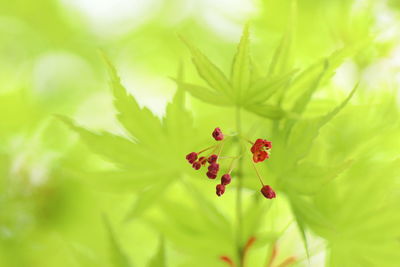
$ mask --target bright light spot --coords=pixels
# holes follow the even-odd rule
[[[117,35],[126,33],[152,17],[155,5],[160,1],[156,0],[79,0],[61,0],[65,5],[76,9],[82,13],[88,20],[90,25],[95,33],[101,36]]]
[[[44,94],[56,94],[61,91],[70,90],[77,87],[75,86],[79,83],[86,82],[92,80],[93,76],[91,68],[88,63],[78,56],[71,53],[65,52],[50,52],[45,54],[38,58],[35,64],[33,72],[33,89],[35,93],[43,95]]]
[[[347,92],[350,92],[353,88],[357,82],[358,78],[358,70],[357,66],[354,62],[350,61],[347,61],[344,63],[337,69],[335,74],[332,79],[333,84],[339,88],[342,89]]]
[[[215,31],[218,35],[223,37],[231,41],[237,41],[237,37],[241,35],[243,25],[249,17],[257,12],[256,7],[252,1],[238,0],[221,0],[217,1],[209,0],[199,1],[203,5],[202,7],[204,10],[204,18],[209,25],[211,30]]]

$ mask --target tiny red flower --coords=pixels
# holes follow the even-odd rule
[[[264,161],[265,159],[269,158],[269,156],[268,152],[272,147],[272,142],[268,141],[264,139],[257,139],[256,141],[250,149],[253,154],[253,160],[255,163]]]
[[[220,128],[217,127],[217,129],[216,127],[212,133],[213,138],[217,141],[220,141],[224,139],[224,136]]]
[[[224,256],[220,256],[220,260],[226,263],[231,267],[235,267],[235,265],[233,261],[230,257],[223,255]]]
[[[219,196],[223,195],[225,191],[225,186],[221,184],[218,184],[216,187],[216,194]]]
[[[265,159],[269,158],[269,156],[268,152],[264,151],[255,151],[257,152],[253,153],[253,160],[255,163],[264,161]]]
[[[219,164],[217,163],[211,163],[208,168],[209,171],[214,172],[218,172],[219,170]]]
[[[216,154],[213,154],[209,156],[207,160],[209,164],[210,163],[211,165],[211,163],[215,163],[217,161],[218,157]]]
[[[197,161],[193,163],[192,166],[195,170],[199,170],[201,167],[201,163],[198,161]]]
[[[204,165],[203,166],[207,163],[207,158],[205,157],[200,157],[198,161],[202,164],[200,165]]]
[[[266,185],[262,187],[261,192],[264,196],[265,197],[269,199],[275,198],[276,197],[276,193],[274,191],[269,185]]]
[[[225,186],[226,185],[228,185],[231,181],[231,175],[229,174],[224,174],[223,176],[222,174],[221,180],[221,184]]]
[[[257,139],[251,148],[251,152],[254,153],[257,151],[261,150],[263,148],[264,144],[264,140],[262,139]]]
[[[267,150],[273,149],[272,148],[272,142],[270,141],[264,140],[264,144]]]
[[[186,157],[186,158],[190,164],[193,164],[196,160],[198,156],[199,155],[195,152],[193,152],[189,153]]]
[[[215,172],[208,171],[206,174],[208,178],[213,179],[215,179],[217,177],[217,173]]]

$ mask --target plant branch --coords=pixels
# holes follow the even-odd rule
[[[237,176],[238,182],[236,200],[236,216],[237,220],[236,237],[236,245],[238,260],[238,266],[243,267],[243,258],[244,260],[243,253],[242,236],[243,232],[242,211],[242,199],[243,177],[243,157],[240,157],[238,160]],[[241,122],[241,111],[239,106],[237,106],[235,111],[236,113],[236,130],[240,138],[242,133]],[[242,150],[241,139],[238,137],[237,141],[239,145],[238,148],[238,155],[240,155],[244,152]]]

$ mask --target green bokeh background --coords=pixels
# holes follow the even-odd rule
[[[182,36],[197,47],[228,75],[244,24],[249,23],[251,53],[258,70],[265,74],[283,37],[290,32],[291,40],[287,55],[288,69],[304,70],[342,48],[346,51],[314,93],[306,109],[296,121],[289,138],[282,129],[283,120],[274,120],[251,111],[242,111],[242,129],[248,139],[267,138],[274,143],[271,159],[259,167],[261,174],[277,191],[277,199],[266,200],[259,193],[259,183],[248,158],[243,161],[243,243],[252,236],[257,239],[246,255],[246,267],[277,266],[290,256],[297,260],[290,266],[400,266],[400,124],[399,120],[400,8],[398,1],[366,0],[257,0],[213,1],[191,0],[117,1],[73,0],[0,0],[0,267],[102,266],[229,266],[218,258],[224,254],[237,261],[235,234],[237,229],[235,170],[232,183],[222,198],[215,197],[215,183],[186,164],[183,156],[211,144],[210,133],[217,125],[229,133],[236,131],[235,108],[208,104],[180,89],[171,77],[183,76],[189,83],[205,85],[192,62],[190,51],[177,36]],[[101,53],[105,53],[115,67],[124,86],[139,105],[154,112],[136,111],[131,117],[138,135],[131,136],[117,119],[110,74]],[[348,104],[331,120],[316,130],[315,120],[340,105],[357,83],[358,87]],[[293,87],[282,108],[287,111],[312,83],[305,83]],[[278,249],[273,265],[268,265],[273,246]],[[151,120],[158,121],[165,131],[151,128]],[[131,166],[118,166],[122,162],[133,162]],[[126,144],[118,138],[134,140]]]

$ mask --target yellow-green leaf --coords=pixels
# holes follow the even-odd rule
[[[233,102],[229,100],[226,96],[218,92],[216,92],[205,87],[200,86],[188,83],[187,83],[176,81],[178,85],[188,92],[194,97],[204,102],[215,105],[222,106],[229,106],[234,104]]]
[[[248,24],[244,28],[242,36],[232,63],[231,74],[231,80],[234,91],[235,89],[236,100],[239,101],[241,100],[241,95],[249,88],[251,79],[251,69],[249,41],[249,33]]]
[[[210,87],[216,91],[221,92],[230,98],[232,98],[233,92],[232,87],[229,81],[223,72],[202,53],[193,45],[183,38],[181,38],[186,45],[189,49],[191,53],[193,62],[200,76],[207,82]]]
[[[117,117],[119,121],[123,126],[138,142],[145,143],[148,145],[156,145],[162,142],[162,135],[159,134],[162,128],[160,120],[147,108],[141,108],[133,96],[128,93],[121,83],[120,79],[115,68],[105,55],[103,55],[108,67],[110,75],[110,84],[113,91],[114,99],[114,106],[118,112]]]

